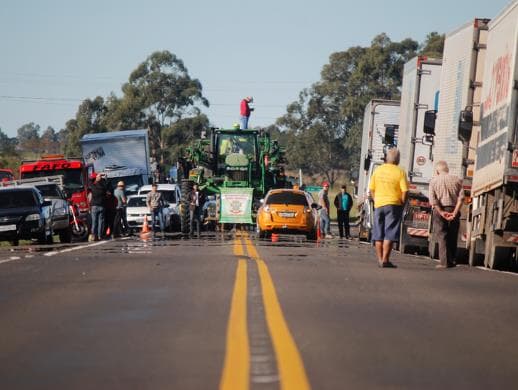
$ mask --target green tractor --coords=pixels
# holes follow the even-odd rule
[[[254,224],[255,212],[260,205],[260,201],[271,188],[284,188],[290,185],[285,177],[283,165],[285,162],[284,151],[279,145],[277,141],[270,138],[270,134],[262,130],[243,130],[236,127],[232,129],[211,128],[209,137],[203,136],[184,151],[183,156],[180,160],[180,165],[183,178],[181,182],[181,192],[182,196],[180,205],[181,227],[183,234],[188,233],[190,229],[188,197],[195,182],[209,200],[206,211],[204,222],[214,227],[226,224]]]

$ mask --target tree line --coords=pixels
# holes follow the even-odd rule
[[[340,172],[350,173],[358,169],[364,106],[373,98],[399,100],[402,78],[403,64],[416,55],[426,55],[437,58],[441,58],[445,36],[432,31],[421,44],[410,38],[395,43],[385,34],[377,35],[368,47],[356,46],[330,55],[329,62],[323,66],[320,80],[300,92],[297,100],[287,106],[286,113],[267,128],[286,148],[289,169],[302,168],[307,174],[321,174],[334,184]],[[127,82],[122,85],[120,97],[113,93],[106,97],[99,96],[81,101],[74,118],[67,121],[64,128],[57,131],[50,126],[42,131],[39,125],[31,122],[18,129],[16,138],[9,138],[0,128],[0,165],[14,167],[25,154],[63,153],[69,156],[79,156],[81,152],[79,142],[80,138],[88,133],[147,128],[149,132],[151,155],[164,166],[176,163],[182,148],[200,136],[202,131],[210,126],[209,118],[201,111],[202,107],[209,107],[209,101],[203,94],[202,84],[198,79],[192,78],[182,60],[168,51],[158,51],[153,53],[132,71]]]

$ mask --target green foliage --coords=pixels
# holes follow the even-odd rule
[[[17,138],[10,138],[7,134],[3,132],[1,128],[0,129],[0,153],[2,156],[16,154],[16,146],[18,142]]]
[[[209,102],[202,94],[202,84],[196,79],[192,79],[182,61],[173,54],[167,51],[153,53],[130,74],[128,81],[122,88],[123,95],[119,98],[113,93],[105,99],[98,97],[92,100],[87,99],[80,105],[75,118],[67,122],[65,134],[67,138],[65,152],[69,155],[80,155],[79,140],[84,134],[111,131],[148,128],[151,153],[162,165],[173,162],[181,143],[191,139],[192,134],[201,132],[200,124],[209,124],[206,116],[201,114],[197,105],[209,106]]]
[[[163,129],[163,135],[165,142],[169,147],[166,152],[168,154],[164,156],[166,161],[170,163],[178,161],[178,160],[181,155],[181,151],[186,145],[190,145],[193,141],[201,137],[201,133],[209,127],[209,120],[205,114],[201,114],[196,116],[187,118],[183,118],[177,121],[173,124]]]
[[[402,81],[402,70],[405,62],[416,54],[418,43],[410,39],[406,39],[400,42],[392,42],[386,34],[380,34],[373,39],[370,47],[352,47],[345,51],[331,54],[329,63],[324,66],[321,73],[321,80],[309,88],[302,91],[297,101],[290,104],[285,115],[277,120],[277,125],[291,137],[288,144],[288,160],[292,169],[303,168],[308,174],[323,174],[333,185],[340,170],[351,171],[357,169],[359,159],[363,113],[366,105],[372,98],[399,99],[399,87]]]
[[[9,168],[16,172],[19,165],[20,160],[20,156],[16,149],[18,142],[17,138],[11,138],[0,129],[0,168]]]
[[[40,126],[32,122],[30,122],[20,127],[17,131],[18,147],[23,152],[29,151],[40,152],[40,136],[39,134],[40,130]]]
[[[60,148],[59,139],[58,133],[49,125],[46,130],[42,134],[40,138],[40,149],[42,153],[49,154],[55,154],[60,152]]]
[[[66,124],[64,133],[66,137],[66,141],[64,151],[67,156],[81,156],[81,150],[79,141],[82,136],[89,133],[97,133],[107,131],[104,122],[104,118],[108,109],[102,97],[98,96],[92,100],[93,99],[85,99],[80,105],[74,119],[69,120]]]
[[[433,58],[442,58],[443,54],[445,37],[445,34],[440,34],[436,32],[430,32],[427,36],[424,42],[420,45],[420,49],[419,54],[427,56]]]

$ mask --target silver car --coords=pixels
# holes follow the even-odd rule
[[[59,234],[60,242],[65,243],[70,243],[72,238],[72,234],[70,222],[70,214],[69,203],[58,184],[49,182],[43,182],[45,183],[23,184],[22,187],[34,187],[38,189],[46,201],[50,201],[52,204],[52,209],[51,213],[52,217],[52,224],[53,232]]]

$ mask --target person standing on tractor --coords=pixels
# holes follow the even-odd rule
[[[251,112],[254,111],[254,108],[250,108],[249,104],[253,102],[253,97],[247,96],[249,97],[246,97],[241,101],[240,108],[241,129],[245,130],[248,129],[248,123]]]
[[[194,184],[191,192],[189,196],[190,225],[190,237],[192,237],[194,233],[194,223],[196,223],[196,229],[198,239],[200,236],[200,227],[202,220],[203,206],[205,201],[204,196],[202,192],[198,190],[198,185]]]
[[[151,228],[154,236],[156,231],[155,225],[158,219],[160,229],[162,236],[164,233],[164,224],[163,213],[162,209],[164,205],[164,202],[161,193],[157,191],[157,184],[153,183],[150,191],[147,195],[146,200],[146,204],[151,214],[152,221],[151,224]]]

